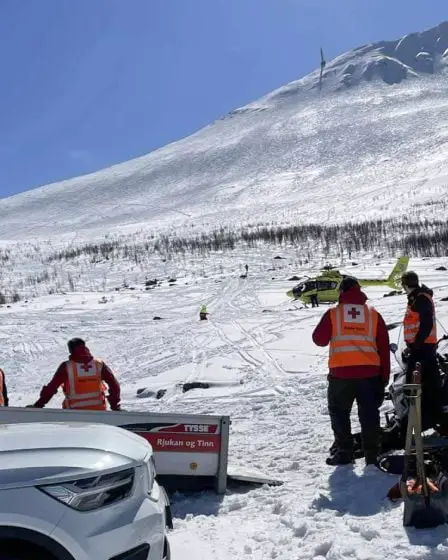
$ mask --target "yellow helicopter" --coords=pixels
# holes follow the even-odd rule
[[[318,276],[304,280],[286,293],[289,297],[300,300],[306,304],[311,302],[311,297],[317,295],[318,302],[337,302],[339,295],[339,287],[344,277],[349,276],[341,274],[338,270],[332,270],[329,266],[322,270],[322,274]],[[409,260],[409,256],[403,256],[398,258],[396,264],[388,278],[383,280],[377,279],[365,279],[357,278],[361,286],[387,286],[394,289],[399,289],[401,276],[406,271]]]

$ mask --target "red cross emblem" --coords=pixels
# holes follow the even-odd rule
[[[355,308],[352,308],[351,310],[347,312],[348,315],[352,315],[351,316],[353,320],[357,318],[356,317],[360,315],[360,311]]]

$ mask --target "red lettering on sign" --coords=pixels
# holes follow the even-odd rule
[[[220,435],[203,435],[190,433],[188,434],[164,434],[152,432],[135,432],[148,441],[152,445],[154,452],[176,452],[199,453],[218,453],[220,449]]]

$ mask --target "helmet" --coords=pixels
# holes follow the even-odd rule
[[[358,281],[355,277],[351,276],[347,276],[345,277],[344,277],[339,287],[339,292],[343,292],[347,291],[353,287],[356,286],[360,287],[360,285]]]

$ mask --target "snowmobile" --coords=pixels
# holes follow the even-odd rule
[[[396,452],[403,450],[405,446],[407,423],[409,412],[409,401],[403,388],[406,383],[406,371],[402,366],[402,371],[394,375],[393,380],[385,394],[385,400],[390,400],[393,406],[391,410],[385,411],[385,425],[381,427],[381,449],[377,466],[389,472],[399,471],[403,463],[403,455],[395,455]],[[425,431],[432,428],[435,432],[424,438],[424,449],[428,453],[442,457],[448,468],[448,353],[440,353],[437,346],[443,341],[448,341],[448,335],[445,335],[436,342],[437,353],[436,353],[442,388],[442,411],[440,419],[437,424],[430,426],[423,420],[423,427]],[[354,443],[354,455],[356,459],[363,456],[361,433],[357,433],[353,435]],[[390,346],[391,351],[395,356],[399,347],[393,342]]]
[[[402,460],[401,474],[400,481],[391,488],[386,496],[392,500],[404,499],[403,526],[419,528],[432,528],[448,522],[448,479],[445,466],[434,454],[432,462],[425,456],[422,433],[422,407],[421,362],[416,362],[408,382],[403,385],[403,390],[408,402],[408,407],[405,450]]]

